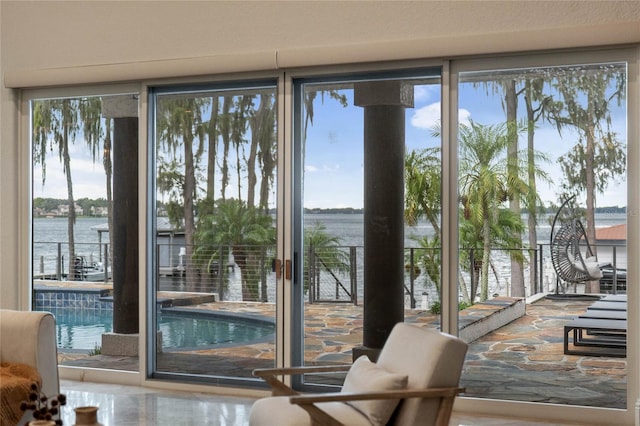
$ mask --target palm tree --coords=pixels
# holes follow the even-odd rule
[[[425,235],[414,239],[420,246],[418,261],[428,278],[428,282],[435,286],[438,297],[440,296],[440,274],[441,256],[440,243],[441,183],[441,162],[440,149],[435,147],[410,152],[405,159],[405,219],[408,225],[415,225],[420,217],[425,217],[429,222],[434,230],[434,235],[430,237]],[[431,134],[437,138],[440,134],[440,127],[436,125]],[[465,291],[465,287],[460,288]]]
[[[509,221],[504,222],[504,205],[511,196],[522,196],[528,192],[527,184],[517,175],[509,174],[509,164],[506,153],[509,142],[508,133],[505,125],[481,125],[472,121],[469,125],[460,126],[460,200],[462,204],[464,218],[475,232],[466,233],[472,239],[464,243],[476,241],[481,242],[482,259],[480,276],[481,282],[481,301],[488,299],[488,281],[491,249],[494,244],[515,241],[514,234],[520,235],[522,225],[520,217],[512,214]]]
[[[322,270],[332,273],[335,271],[346,273],[350,273],[350,262],[349,255],[339,248],[341,241],[339,237],[331,235],[326,232],[326,227],[319,222],[315,222],[312,227],[305,229],[304,236],[305,257],[304,264],[304,290],[308,291],[312,284],[318,282]]]
[[[414,150],[407,155],[405,161],[405,219],[409,225],[415,225],[420,217],[425,217],[434,229],[436,235],[440,235],[441,177],[441,160],[439,148],[428,148],[421,150]]]
[[[243,201],[231,198],[226,200],[218,200],[214,214],[200,218],[196,238],[198,250],[209,250],[211,260],[218,260],[220,247],[228,247],[241,272],[242,294],[243,301],[259,301],[259,283],[262,269],[265,265],[259,260],[266,257],[267,250],[271,250],[275,240],[275,230],[272,217],[247,204]]]

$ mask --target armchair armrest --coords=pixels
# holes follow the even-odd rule
[[[272,387],[272,395],[276,396],[283,395],[298,395],[298,392],[292,389],[276,376],[289,375],[293,375],[319,373],[344,372],[348,372],[352,365],[330,365],[328,366],[306,366],[296,367],[274,368],[255,369],[252,373],[253,375],[262,379]]]
[[[253,375],[257,377],[263,377],[267,375],[283,375],[304,374],[313,373],[336,372],[347,372],[351,367],[351,365],[327,365],[323,366],[306,366],[296,367],[274,368],[253,369]]]
[[[308,413],[311,419],[312,426],[337,426],[341,424],[337,420],[314,404],[328,402],[345,402],[363,400],[390,399],[423,398],[441,398],[441,405],[436,422],[436,426],[447,426],[455,397],[460,393],[464,392],[465,388],[450,387],[452,388],[409,389],[365,393],[331,393],[307,395],[296,395],[289,398],[290,403],[298,405]]]
[[[465,388],[448,387],[446,388],[408,389],[374,392],[347,393],[337,392],[328,393],[290,396],[290,402],[293,404],[304,405],[309,404],[329,402],[343,402],[365,400],[388,399],[425,398],[445,398],[454,397],[460,393],[464,392]]]

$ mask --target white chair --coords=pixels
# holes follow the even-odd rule
[[[251,409],[250,426],[319,425],[436,425],[441,426],[448,425],[455,397],[465,390],[458,387],[462,368],[468,345],[456,337],[430,329],[399,322],[392,330],[375,364],[368,361],[366,357],[359,357],[352,366],[318,366],[255,370],[254,375],[262,378],[271,385],[274,396],[257,400]],[[325,372],[348,371],[341,392],[320,394],[299,394],[278,379],[281,375]]]
[[[40,375],[42,380],[42,392],[48,396],[59,394],[59,383],[56,340],[55,319],[51,313],[7,310],[0,310],[0,362],[22,363],[34,367]]]

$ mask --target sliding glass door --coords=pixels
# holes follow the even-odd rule
[[[378,350],[378,335],[366,333],[383,328],[377,322],[409,321],[440,328],[440,240],[441,140],[440,135],[441,105],[440,68],[400,72],[294,79],[295,154],[295,211],[294,252],[297,260],[294,280],[294,365],[350,364],[359,354]],[[344,376],[309,375],[297,386],[341,385]]]
[[[55,315],[59,364],[63,366],[138,371],[137,353],[125,360],[117,358],[121,353],[110,353],[111,347],[104,341],[115,333],[128,332],[119,328],[113,316],[132,315],[134,321],[128,321],[128,327],[138,330],[137,305],[138,277],[134,276],[123,286],[124,280],[117,280],[114,288],[114,273],[125,272],[124,259],[137,262],[137,245],[128,245],[112,231],[114,218],[122,218],[122,207],[114,214],[114,199],[137,203],[137,166],[135,162],[138,145],[138,93],[105,94],[99,90],[97,94],[39,94],[28,100],[29,110],[32,182],[31,216],[32,306],[34,310],[50,311]],[[136,236],[138,217],[120,224],[117,229],[130,231],[129,236]],[[124,300],[113,293],[126,287],[136,295],[135,299]],[[114,238],[120,244],[114,251]]]
[[[589,308],[599,299],[615,294],[620,307],[626,307],[627,281],[627,62],[584,60],[568,64],[504,67],[463,69],[458,73],[459,255],[459,283],[461,302],[470,307],[459,312],[459,334],[471,342],[470,355],[462,378],[468,396],[624,409],[626,405],[626,315],[597,314],[597,319]],[[617,329],[588,339],[565,328],[582,320],[586,316],[594,328],[603,321]],[[480,328],[474,317],[492,325]],[[597,332],[587,329],[589,336]]]
[[[238,383],[253,379],[251,373],[254,368],[275,366],[276,307],[277,299],[276,285],[281,276],[278,270],[277,221],[277,110],[275,81],[233,85],[198,87],[175,87],[154,89],[151,94],[152,163],[153,200],[150,204],[153,246],[150,316],[156,336],[151,340],[153,349],[152,366],[153,376]]]

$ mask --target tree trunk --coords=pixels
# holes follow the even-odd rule
[[[528,185],[529,187],[527,197],[528,227],[528,238],[530,250],[529,253],[529,280],[532,294],[536,284],[536,275],[537,265],[534,261],[537,247],[537,232],[536,228],[537,222],[537,196],[536,173],[534,138],[535,132],[535,118],[530,96],[525,96],[527,112],[527,165]],[[531,83],[527,80],[527,93],[531,93]]]
[[[191,260],[193,259],[195,224],[194,211],[195,179],[195,171],[193,153],[193,136],[190,132],[190,129],[186,129],[184,137],[184,148],[185,170],[184,186],[183,190],[184,204],[183,212],[184,214],[186,260],[185,271],[185,277],[187,288],[193,292],[195,285],[198,281],[197,273]]]
[[[109,235],[109,248],[104,263],[105,273],[108,273],[109,265],[113,265],[113,253],[114,241],[113,232],[114,228],[113,223],[113,205],[112,182],[112,163],[111,154],[112,150],[111,137],[111,119],[107,117],[105,125],[106,127],[105,134],[103,164],[106,174],[107,211]]]
[[[586,156],[585,160],[586,176],[586,209],[587,229],[586,227],[587,240],[590,244],[594,256],[597,256],[596,238],[595,231],[595,179],[594,164],[595,140],[593,124],[596,119],[593,112],[593,101],[589,98],[588,118],[586,123],[589,123],[585,132],[586,140]],[[599,280],[593,280],[588,283],[586,291],[593,293],[599,293],[600,289]]]
[[[509,141],[507,150],[508,152],[508,182],[518,180],[519,170],[518,145],[517,118],[517,103],[516,84],[515,80],[511,80],[505,83],[505,99],[507,119],[507,129]],[[522,260],[516,256],[519,254],[512,250],[509,254],[511,261],[511,296],[516,297],[525,297],[524,274]],[[511,210],[517,217],[521,217],[521,211],[519,194],[514,194],[514,191],[509,191],[509,206]],[[516,242],[514,249],[518,250],[522,248],[522,240],[520,235],[513,235]]]
[[[75,202],[73,192],[73,185],[70,167],[69,140],[69,125],[64,125],[62,140],[62,151],[68,194],[68,234],[69,256],[68,262],[69,274],[69,279],[73,280],[82,278],[78,275],[83,271],[77,271],[76,264],[74,229],[76,215],[75,214]],[[63,105],[64,123],[68,123],[71,121],[68,116],[70,112],[69,100],[65,100]]]

